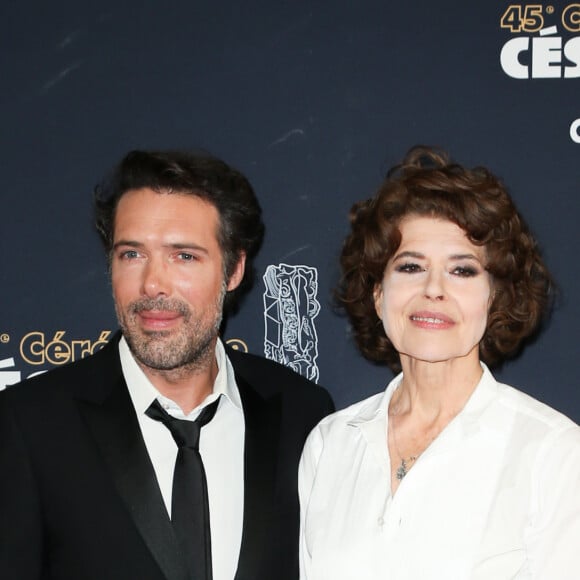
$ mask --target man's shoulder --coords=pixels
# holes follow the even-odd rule
[[[26,401],[32,397],[37,400],[54,396],[58,393],[65,394],[79,390],[85,390],[88,382],[97,381],[102,373],[108,373],[121,364],[114,361],[118,360],[116,345],[118,341],[111,341],[100,350],[91,355],[65,365],[51,369],[43,373],[27,379],[19,383],[8,387],[2,394],[9,399]]]
[[[242,377],[255,388],[264,394],[292,393],[298,396],[331,399],[325,389],[289,368],[275,361],[253,354],[243,352],[227,347],[227,353],[236,374]]]

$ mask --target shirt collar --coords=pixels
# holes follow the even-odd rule
[[[234,371],[220,339],[218,338],[215,351],[218,369],[218,373],[214,383],[213,390],[199,406],[194,409],[186,417],[175,402],[161,394],[152,384],[137,363],[124,337],[119,341],[119,352],[123,374],[134,406],[138,415],[144,413],[156,398],[169,413],[177,418],[194,420],[205,407],[220,397],[242,412],[241,400],[235,379]]]
[[[483,372],[479,382],[471,396],[460,413],[458,414],[457,419],[461,424],[465,434],[469,434],[478,431],[484,423],[483,419],[486,412],[497,398],[499,391],[499,385],[488,368],[484,363],[480,363]]]
[[[484,363],[480,363],[482,368],[482,375],[478,384],[457,418],[466,425],[477,425],[480,417],[498,394],[498,385],[489,369]],[[383,394],[369,398],[361,407],[349,422],[350,425],[358,426],[375,421],[388,420],[387,412],[390,401],[394,393],[400,385],[404,375],[401,373],[391,380]]]
[[[482,420],[486,412],[497,395],[498,385],[487,367],[482,363],[482,376],[476,388],[462,410],[437,437],[424,453],[429,454],[439,453],[449,449],[479,432],[486,420]],[[363,403],[348,423],[352,427],[358,428],[382,467],[390,466],[390,460],[386,443],[388,424],[388,407],[393,394],[400,385],[403,377],[402,372],[390,382],[384,393],[373,396]]]
[[[403,377],[402,372],[392,379],[383,393],[369,398],[361,407],[354,416],[347,424],[354,426],[360,426],[366,423],[378,421],[382,421],[386,420],[389,403],[395,391],[399,387]]]

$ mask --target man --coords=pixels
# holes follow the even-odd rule
[[[230,305],[251,271],[251,263],[262,237],[261,211],[249,182],[239,173],[215,158],[176,152],[135,152],[128,154],[105,183],[96,189],[97,226],[109,255],[113,294],[121,332],[97,354],[10,388],[0,394],[0,574],[4,580],[173,580],[200,579],[273,580],[298,578],[297,553],[298,524],[297,465],[305,437],[318,420],[333,410],[328,393],[277,363],[225,349],[218,337],[224,302]],[[196,421],[199,443],[180,443],[172,429],[216,413],[204,427]],[[194,481],[180,478],[192,477],[188,461],[196,463]],[[193,517],[186,516],[193,507],[201,511]],[[200,530],[189,533],[189,526],[202,525]],[[195,488],[195,500],[187,499]]]

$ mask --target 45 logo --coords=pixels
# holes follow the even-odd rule
[[[500,58],[502,68],[507,75],[515,79],[562,78],[580,78],[580,36],[565,39],[557,33],[559,24],[568,32],[576,33],[580,32],[580,4],[569,4],[558,14],[553,6],[544,6],[540,4],[519,5],[514,3],[506,9],[500,20],[500,26],[514,34],[520,33],[539,34],[535,36],[517,36],[507,41],[502,48]],[[546,26],[548,18],[557,24]]]
[[[545,22],[545,18],[544,14],[551,15],[555,13],[555,8],[552,6],[544,6],[540,4],[531,4],[529,5],[510,5],[501,17],[500,24],[501,28],[507,29],[512,33],[518,33],[522,32],[531,33],[536,32],[544,28]],[[580,32],[580,4],[571,4],[562,9],[560,21],[563,27],[570,32],[575,33]]]

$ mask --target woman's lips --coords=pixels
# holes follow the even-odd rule
[[[409,318],[414,325],[422,328],[435,329],[447,329],[453,326],[455,323],[452,318],[440,312],[420,311],[412,314]]]

